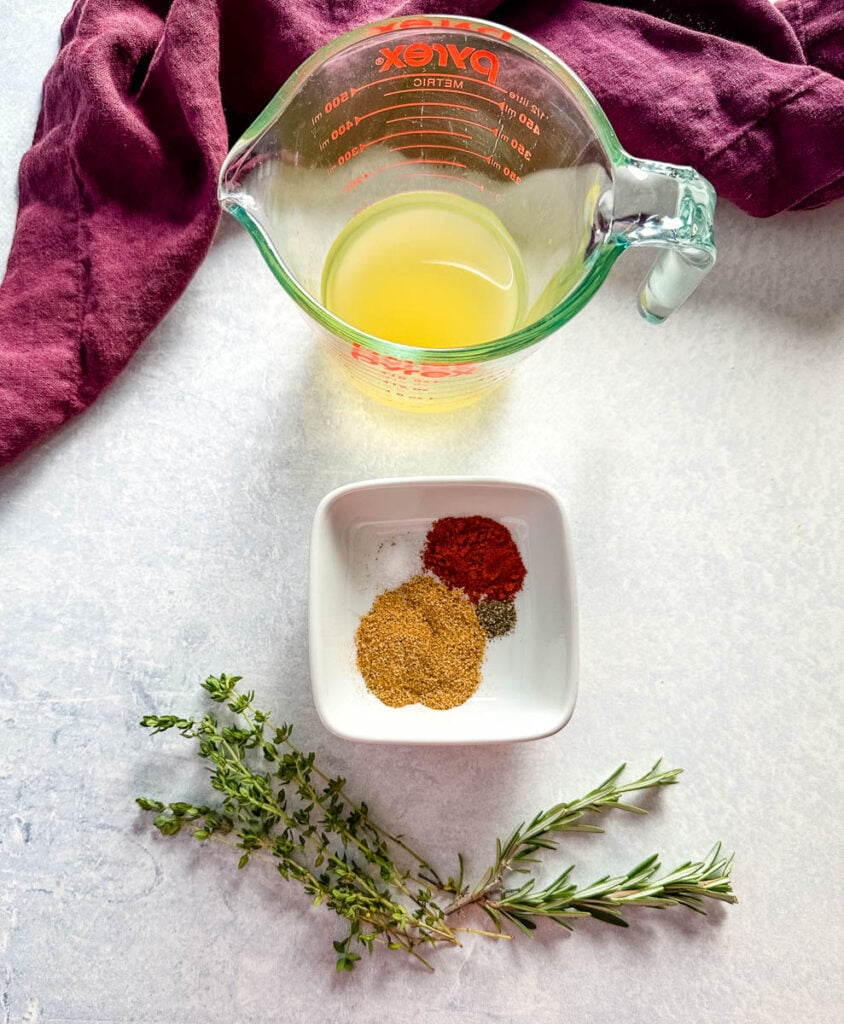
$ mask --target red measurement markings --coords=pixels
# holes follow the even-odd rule
[[[374,145],[377,143],[396,138],[414,135],[423,135],[427,136],[436,135],[442,135],[466,139],[471,139],[471,135],[463,132],[459,132],[442,129],[418,129],[399,132],[394,132],[361,144],[361,149]]]
[[[426,171],[403,171],[398,174],[407,177],[427,177],[447,179],[471,185],[481,191],[486,191],[486,186],[459,175]],[[407,161],[385,166],[363,174],[346,184],[345,189],[347,193],[353,190],[381,170],[418,163],[422,161]],[[427,161],[431,163],[443,166],[439,161]],[[452,164],[446,164],[446,166],[463,166]]]
[[[429,159],[417,159],[415,160],[402,160],[380,166],[369,171],[355,179],[346,186],[346,191],[350,191],[350,188],[355,187],[363,181],[387,170],[392,170],[401,167],[417,165],[434,165],[440,167],[450,167],[466,169],[466,165],[456,161],[439,160]]]
[[[497,137],[499,133],[499,127],[491,128],[483,124],[465,119],[452,117],[447,117],[444,115],[418,115],[411,117],[406,116],[387,120],[386,123],[391,124],[401,121],[431,120],[435,119],[440,120],[447,120],[452,123],[460,123],[469,125],[490,132],[493,136]]]
[[[378,143],[391,139],[413,135],[423,135],[427,137],[434,135],[444,135],[469,140],[473,137],[469,134],[441,129],[419,129],[402,132],[394,132],[355,146],[345,154],[340,166],[350,158],[360,155],[365,150]],[[416,143],[417,147],[423,143]]]
[[[505,103],[503,100],[499,100],[479,94],[446,88],[423,87],[421,86],[408,89],[396,90],[389,92],[385,92],[384,96],[404,95],[413,92],[425,92],[444,93],[483,100],[490,103],[495,106],[500,110],[504,111]]]
[[[454,151],[477,157],[483,160],[488,164],[491,162],[491,155],[487,155],[459,146],[453,146],[436,143],[431,143],[420,142],[402,146],[390,147],[390,152],[400,152],[405,150],[423,147],[427,149],[438,149]]]
[[[439,77],[465,81],[477,84],[482,84],[486,87],[502,93],[509,93],[508,88],[489,83],[485,80],[470,76],[447,74],[441,71],[435,72],[417,72],[410,74],[387,76],[370,81],[359,86],[350,88],[351,97],[363,90],[375,85],[392,81],[420,78],[426,74],[430,77]]]
[[[376,109],[361,116],[355,115],[354,120],[356,126],[369,117],[399,109],[410,107],[419,108],[419,103],[403,103]],[[435,102],[427,105],[435,107],[445,107],[473,112],[477,112],[477,108],[471,106],[452,103],[447,103]]]
[[[402,172],[402,176],[411,177],[422,177],[437,178],[453,180],[470,185],[481,191],[485,191],[485,186],[482,184],[460,176],[433,172]]]
[[[439,166],[448,166],[465,169],[467,165],[454,161],[447,161],[421,158],[423,159],[397,161],[393,163],[383,165],[370,172],[370,176],[385,170],[393,169],[404,166],[413,165],[427,164]]]

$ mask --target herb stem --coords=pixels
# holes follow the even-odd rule
[[[322,797],[312,785],[299,766],[306,760],[310,760],[285,736],[283,743],[293,755],[296,765],[294,779],[299,787],[300,794],[321,808],[324,814],[329,813]],[[263,743],[262,723],[256,722],[254,715],[249,714],[255,710],[250,700],[239,712],[255,734],[259,736],[265,752],[268,746]],[[386,833],[370,821],[366,807],[362,808],[346,798],[353,811],[366,821],[373,833],[387,839]],[[347,831],[344,837],[361,851],[366,859],[370,859],[373,850],[353,832]],[[392,881],[401,892],[418,906],[423,906],[399,876]],[[312,763],[309,768],[327,784],[331,784],[333,780]],[[319,848],[328,856],[338,860],[324,844],[319,844]],[[427,884],[407,872],[405,877],[422,885]],[[232,758],[237,758],[240,764],[237,752],[227,745]],[[408,849],[398,840],[390,836],[391,840],[404,849]],[[286,822],[292,827],[299,827],[291,819],[285,818]],[[338,795],[342,792],[344,784],[333,789]],[[426,866],[416,854],[412,855],[416,861]],[[370,887],[370,895],[378,895],[377,890]],[[443,935],[449,933],[447,928]]]
[[[546,852],[556,849],[564,832],[600,833],[604,829],[583,819],[615,810],[645,815],[645,809],[624,799],[627,794],[676,784],[680,769],[663,769],[659,760],[641,778],[622,783],[623,765],[581,799],[558,804],[519,824],[504,841],[497,841],[494,861],[474,885],[464,886],[464,859],[459,855],[457,877],[445,880],[412,847],[370,818],[368,805],[354,802],[345,794],[346,779],[330,777],[290,741],[291,725],[269,726],[269,715],[254,708],[254,693],[236,691],[240,676],[209,677],[203,685],[215,702],[226,705],[241,724],[221,727],[211,714],[201,719],[146,715],[141,724],[157,733],[173,729],[198,743],[198,755],[209,762],[211,786],[222,795],[219,808],[138,798],[140,807],[155,814],[154,824],[164,836],[174,835],[187,825],[199,841],[212,838],[241,850],[240,868],[253,856],[273,863],[283,878],[300,883],[316,905],[323,903],[345,921],[347,935],[334,943],[338,971],[352,970],[360,957],[353,944],[371,951],[376,943],[409,954],[431,971],[433,967],[417,947],[460,944],[459,933],[510,940],[505,923],[531,935],[542,918],[569,928],[577,918],[588,917],[626,927],[623,912],[629,907],[661,909],[678,905],[702,914],[706,900],[736,903],[730,880],[732,858],[723,857],[718,843],[702,861],[687,862],[662,875],[658,858],[652,855],[622,876],[605,876],[580,889],[571,879],[572,866],[541,888],[532,870]],[[495,931],[452,925],[452,919],[474,905],[492,920]],[[453,897],[444,907],[433,900],[431,887]],[[398,849],[412,862],[409,867],[400,866],[393,857]]]

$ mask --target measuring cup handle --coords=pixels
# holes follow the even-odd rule
[[[639,311],[650,323],[661,323],[688,298],[715,263],[714,225],[715,193],[709,182],[691,168],[630,158],[614,174],[611,240],[621,246],[657,246],[664,250],[658,257],[639,293]]]

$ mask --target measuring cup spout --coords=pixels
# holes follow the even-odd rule
[[[252,196],[244,187],[243,183],[251,171],[255,170],[255,158],[251,156],[249,145],[251,139],[241,139],[227,157],[222,167],[218,180],[217,199],[222,208],[235,216],[238,208],[249,210],[256,205]]]
[[[692,168],[629,158],[615,169],[610,237],[618,246],[655,246],[663,249],[639,292],[639,310],[650,323],[661,323],[689,297],[715,263],[714,225],[715,193],[711,185]]]

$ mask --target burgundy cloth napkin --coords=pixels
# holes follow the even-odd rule
[[[88,406],[123,367],[182,292],[210,246],[219,217],[215,196],[216,174],[229,146],[301,61],[330,37],[378,17],[438,13],[485,17],[522,30],[553,50],[583,78],[602,104],[625,147],[636,156],[694,165],[721,194],[755,217],[820,206],[844,195],[844,2],[835,0],[632,0],[523,0],[499,5],[493,0],[432,0],[422,3],[376,0],[77,0],[62,27],[60,52],[44,83],[43,101],[32,147],[20,163],[18,220],[0,296],[0,464],[10,461],[28,446]]]

